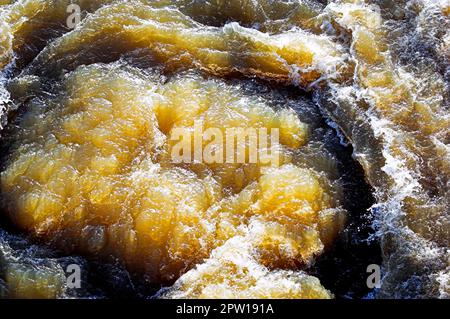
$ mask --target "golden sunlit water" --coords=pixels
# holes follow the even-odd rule
[[[268,1],[264,0],[152,1],[17,0],[0,2],[0,112],[2,116],[0,193],[4,230],[0,230],[0,297],[61,298],[73,296],[65,281],[64,267],[71,263],[116,268],[119,291],[129,285],[123,274],[139,286],[140,294],[165,298],[331,298],[335,297],[442,298],[449,297],[450,191],[450,115],[449,111],[450,3],[444,0]],[[280,163],[276,166],[258,163],[173,163],[171,156],[174,146],[171,136],[179,129],[194,131],[199,120],[206,129],[256,128],[279,131]],[[365,267],[379,261],[383,272],[381,287],[372,293],[365,285]],[[81,8],[80,24],[68,28],[68,5],[73,2]],[[94,280],[83,296],[103,297],[111,289]]]

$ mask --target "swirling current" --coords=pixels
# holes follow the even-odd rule
[[[0,0],[0,297],[13,298],[321,298],[448,298],[450,294],[450,114],[449,110],[450,4],[447,0],[228,0]],[[171,158],[175,148],[172,136],[181,130],[195,132],[199,122],[219,135],[236,128],[279,132],[279,163],[275,166],[261,162],[243,163],[195,161],[175,163]],[[67,267],[75,264],[81,268],[81,289],[67,285]],[[380,265],[381,278],[376,290],[366,284],[368,265]]]

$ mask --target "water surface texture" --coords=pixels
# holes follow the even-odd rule
[[[209,298],[448,298],[450,293],[450,146],[449,78],[450,38],[450,3],[445,0],[346,0],[338,1],[290,0],[122,1],[116,0],[0,0],[0,165],[0,298],[103,298],[114,297]],[[178,128],[193,131],[200,120],[205,128],[216,128],[223,133],[232,128],[279,129],[280,163],[275,167],[261,163],[174,163],[170,156],[175,146],[170,137]],[[366,286],[366,267],[378,263],[382,271],[380,288],[373,290]],[[81,267],[82,289],[68,286],[66,268],[73,263]],[[80,7],[80,21],[73,29],[70,24],[70,3]]]

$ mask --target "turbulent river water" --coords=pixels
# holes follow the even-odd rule
[[[447,0],[346,0],[338,1],[292,0],[129,0],[0,0],[0,70],[1,160],[0,173],[0,298],[96,298],[119,297],[198,298],[444,298],[450,297],[450,114],[449,110],[450,4]],[[174,163],[170,157],[174,147],[170,137],[180,128],[194,131],[198,121],[221,132],[231,128],[279,129],[280,164],[272,167],[258,163]],[[381,285],[373,290],[366,285],[367,265],[381,265]],[[76,289],[67,284],[67,266],[81,266],[82,288]],[[76,17],[72,8],[80,8],[79,24]]]

